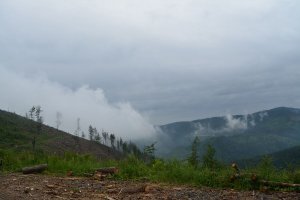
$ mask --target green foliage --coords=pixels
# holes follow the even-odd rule
[[[220,167],[220,166],[219,162],[215,159],[215,155],[216,151],[213,146],[209,144],[208,146],[207,144],[207,149],[204,155],[203,154],[202,163],[202,167],[211,169],[215,169],[219,167]]]
[[[146,154],[150,156],[153,156],[154,157],[155,150],[156,150],[155,146],[156,142],[154,143],[153,143],[150,145],[144,147],[144,154]]]
[[[187,160],[188,160],[188,163],[195,168],[197,168],[199,160],[198,151],[200,141],[198,136],[196,136],[193,141],[191,148],[191,153]]]
[[[129,155],[126,159],[119,162],[120,171],[120,175],[119,176],[123,179],[135,179],[147,176],[149,168],[148,168],[146,164],[133,155]]]
[[[47,171],[50,173],[65,174],[69,171],[73,171],[74,175],[80,175],[91,170],[106,164],[106,162],[100,162],[96,160],[93,156],[87,155],[79,155],[71,152],[67,152],[62,155],[48,155],[41,151],[30,152],[32,151],[17,152],[10,150],[0,150],[0,158],[3,162],[3,170],[10,172],[19,171],[22,167],[30,166],[43,163],[47,163],[49,167]]]
[[[291,174],[290,178],[292,178],[293,182],[297,184],[300,184],[300,170],[296,171],[295,171]]]
[[[155,159],[155,153],[156,149],[155,146],[156,142],[155,142],[150,145],[144,147],[143,154],[143,158],[145,162],[149,163],[153,163],[153,162]]]
[[[267,180],[270,179],[271,176],[275,173],[276,173],[276,171],[272,161],[272,158],[267,156],[265,156],[265,158],[264,156],[259,164],[258,163],[257,169],[259,170],[260,174],[261,177]]]

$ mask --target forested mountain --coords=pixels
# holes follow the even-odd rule
[[[259,163],[264,159],[266,158],[271,160],[275,167],[280,168],[290,168],[299,167],[300,165],[300,145],[298,146],[297,146],[280,151],[274,153],[261,156],[258,156],[250,159],[242,160],[237,161],[238,165],[242,167],[247,167],[249,168],[255,166]]]
[[[272,109],[245,115],[229,115],[221,117],[217,117],[184,122],[178,122],[160,126],[160,136],[161,140],[159,146],[163,148],[158,153],[164,157],[178,157],[183,159],[189,154],[191,142],[195,136],[199,136],[201,142],[199,149],[200,154],[204,153],[207,145],[210,144],[216,149],[216,157],[220,160],[227,162],[237,161],[236,160],[252,158],[258,156],[272,153],[300,145],[300,109],[283,107]]]

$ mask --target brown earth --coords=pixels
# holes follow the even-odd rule
[[[196,199],[210,200],[215,199],[229,200],[234,199],[238,200],[242,199],[249,200],[256,199],[263,200],[288,199],[295,200],[300,199],[300,193],[294,192],[271,192],[249,191],[238,191],[230,189],[215,189],[204,187],[194,188],[196,187],[183,186],[179,186],[163,184],[144,182],[116,181],[114,180],[97,180],[93,178],[69,177],[61,177],[45,175],[32,175],[10,174],[3,175],[0,175],[0,200],[38,200],[59,199],[80,199],[85,200],[102,199],[110,200],[119,199],[162,199],[166,200],[177,199],[181,200]]]

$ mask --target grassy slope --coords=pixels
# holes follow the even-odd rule
[[[104,145],[89,141],[81,138],[75,137],[73,135],[60,131],[48,126],[43,125],[41,134],[37,134],[36,126],[36,122],[25,118],[15,114],[3,111],[0,111],[0,149],[27,150],[32,150],[32,140],[35,135],[36,137],[36,149],[52,153],[56,153],[60,154],[66,151],[75,152],[85,154],[91,154],[99,159],[116,158],[120,157],[119,153]]]

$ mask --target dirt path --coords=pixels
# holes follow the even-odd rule
[[[109,200],[120,199],[161,199],[168,200],[201,199],[205,200],[216,199],[229,200],[234,199],[239,200],[243,199],[248,200],[257,199],[261,200],[276,199],[283,199],[300,200],[300,193],[290,192],[281,192],[263,193],[256,191],[237,191],[228,189],[226,190],[214,189],[202,187],[203,188],[197,188],[182,186],[172,186],[161,184],[121,181],[106,180],[102,181],[88,178],[66,177],[57,177],[42,175],[31,175],[10,174],[6,175],[0,175],[0,200],[41,200],[56,199],[60,200],[67,199],[80,199],[84,200],[103,199]]]

